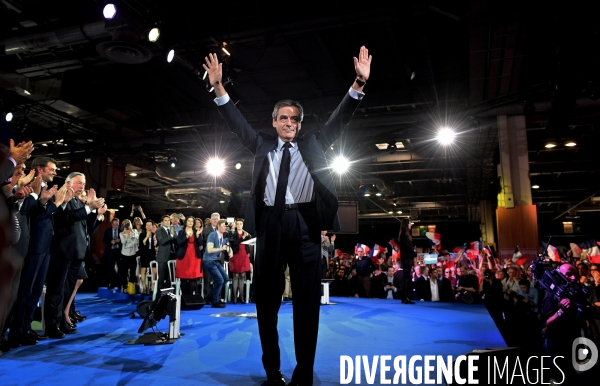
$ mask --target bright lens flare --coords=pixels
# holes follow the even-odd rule
[[[117,11],[115,6],[116,5],[108,3],[103,9],[103,16],[107,19],[111,19],[115,16]]]
[[[452,130],[448,128],[442,128],[438,133],[436,137],[436,138],[441,145],[445,146],[449,145],[453,143],[456,136],[456,133]]]
[[[206,167],[208,173],[214,176],[219,176],[224,172],[225,168],[225,163],[220,159],[216,158],[212,158],[207,162]]]
[[[345,173],[349,168],[350,164],[350,163],[346,157],[342,156],[337,156],[339,157],[335,158],[332,164],[332,168],[336,173],[341,174]]]

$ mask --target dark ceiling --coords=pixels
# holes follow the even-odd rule
[[[50,155],[59,160],[63,178],[73,160],[88,159],[97,176],[108,174],[111,164],[138,174],[127,178],[124,191],[109,188],[106,194],[111,205],[144,203],[147,212],[162,213],[179,207],[241,214],[250,185],[252,157],[226,129],[205,86],[201,64],[208,52],[218,52],[232,83],[226,89],[255,130],[273,131],[269,115],[276,100],[290,98],[301,101],[305,108],[304,128],[321,127],[355,78],[352,59],[364,44],[373,56],[372,75],[365,89],[366,96],[344,136],[334,144],[330,157],[343,154],[353,161],[350,171],[338,180],[340,200],[358,202],[360,219],[379,219],[408,214],[425,221],[479,221],[479,201],[497,198],[496,166],[499,161],[497,115],[526,114],[531,183],[541,186],[532,193],[541,221],[576,215],[593,215],[598,209],[591,198],[600,191],[598,144],[600,43],[598,25],[591,8],[554,8],[543,2],[443,1],[368,2],[357,8],[344,1],[323,0],[314,5],[283,6],[254,1],[202,2],[154,1],[117,1],[118,16],[109,22],[102,19],[102,1],[0,0],[0,102],[3,110],[15,113],[11,125],[19,139],[32,139],[37,146],[34,155]],[[460,134],[455,144],[444,148],[432,139],[441,125],[453,126]],[[208,177],[203,166],[212,155],[227,159],[226,173],[220,178]],[[157,22],[164,32],[157,43],[150,43],[145,34]],[[168,46],[176,48],[176,59],[168,64],[163,55]],[[175,154],[179,167],[171,170],[166,159]],[[366,190],[375,189],[383,195],[364,197]],[[543,148],[550,139],[560,144],[554,149]],[[399,144],[381,151],[376,144]],[[575,140],[578,146],[566,148],[565,140]],[[231,56],[220,50],[224,44]],[[94,181],[99,187],[108,181]]]

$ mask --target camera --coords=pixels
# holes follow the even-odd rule
[[[223,237],[224,237],[230,241],[238,239],[237,238],[237,232],[233,230],[228,230],[223,233]]]

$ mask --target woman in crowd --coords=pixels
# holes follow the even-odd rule
[[[246,272],[250,271],[250,260],[246,244],[241,244],[242,242],[251,238],[251,237],[243,228],[243,224],[244,220],[240,218],[235,221],[236,229],[237,239],[229,241],[233,251],[233,256],[231,257],[229,266],[230,270],[233,275],[233,286],[232,301],[234,305],[238,301],[241,303],[246,303],[244,299],[243,294],[245,275]],[[239,291],[239,297],[238,294],[238,289]]]
[[[148,268],[149,269],[151,261],[155,260],[156,256],[156,249],[153,238],[154,236],[154,222],[148,218],[145,222],[145,227],[139,236],[138,254],[140,257],[140,276],[142,279],[142,293],[146,294],[151,292],[153,287],[148,288],[146,278]]]
[[[139,240],[139,234],[132,226],[130,220],[126,219],[122,221],[122,232],[120,232],[120,239],[122,244],[121,255],[122,265],[124,269],[122,271],[121,282],[125,287],[123,291],[124,293],[135,294],[135,285],[138,280],[136,274],[137,263],[136,259],[137,255]]]
[[[175,277],[181,279],[181,294],[192,294],[196,292],[197,283],[197,279],[201,277],[201,260],[203,247],[202,228],[199,229],[194,227],[196,222],[194,217],[190,216],[185,220],[184,227],[180,230],[177,236],[177,247],[176,255],[177,261],[175,271]]]
[[[414,262],[414,258],[416,257],[416,253],[412,244],[412,237],[411,232],[412,222],[406,218],[401,221],[401,228],[399,238],[399,244],[401,263],[404,274],[402,282],[402,291],[403,295],[402,302],[404,304],[415,304],[410,300],[409,289],[409,282],[411,279],[410,274],[406,274],[411,272]]]

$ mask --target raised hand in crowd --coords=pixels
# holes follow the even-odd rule
[[[74,196],[74,191],[70,186],[70,182],[67,182],[66,184],[67,188],[65,196],[64,195],[63,205],[67,204]]]
[[[55,198],[55,205],[58,207],[62,205],[65,199],[68,188],[67,188],[66,184],[56,191]]]
[[[26,186],[16,190],[18,191],[16,191],[10,198],[14,201],[25,198],[30,195],[33,191],[33,190],[30,186]]]
[[[10,138],[9,157],[14,159],[14,160],[17,165],[24,163],[31,156],[31,152],[34,150],[32,141],[26,142],[22,142],[15,146],[14,140]]]
[[[56,185],[52,186],[49,190],[47,184],[42,190],[40,194],[39,200],[42,205],[46,205],[46,204],[50,198],[54,196],[57,192],[58,190],[58,186]]]
[[[32,188],[32,192],[39,194],[41,190],[42,181],[42,177],[40,176],[38,176],[34,178],[29,186]]]
[[[90,188],[87,194],[87,199],[86,203],[89,207],[91,203],[91,202],[97,199],[95,190],[92,188]]]
[[[24,175],[18,180],[17,187],[20,188],[27,185],[32,181],[35,176],[35,170],[32,169],[27,175]]]

